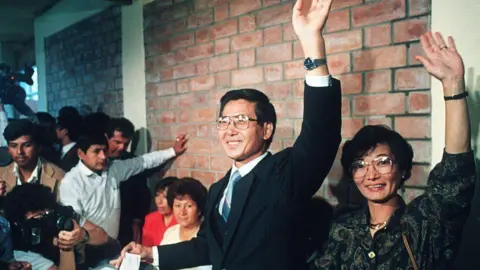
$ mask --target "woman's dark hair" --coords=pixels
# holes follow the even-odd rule
[[[168,188],[171,185],[177,181],[179,180],[177,179],[179,178],[171,176],[173,177],[166,177],[162,179],[157,182],[154,189],[155,193],[161,192]]]
[[[359,130],[352,139],[346,142],[343,147],[341,162],[344,172],[347,176],[351,178],[350,166],[355,160],[360,158],[376,147],[380,144],[387,144],[392,153],[400,171],[404,173],[402,177],[402,185],[411,175],[413,155],[413,150],[410,144],[398,133],[390,129],[389,127],[381,125],[368,125]]]
[[[29,212],[54,208],[56,204],[56,196],[51,191],[49,187],[39,184],[30,184],[26,184],[18,185],[11,190],[6,196],[3,205],[5,213],[5,217],[12,222],[20,222],[25,220],[25,215]]]
[[[251,102],[255,104],[255,112],[258,125],[262,125],[265,123],[272,123],[273,127],[272,134],[270,138],[266,142],[266,148],[268,149],[273,139],[275,133],[276,127],[276,123],[277,119],[275,109],[273,105],[270,101],[268,97],[262,92],[258,90],[254,89],[240,89],[228,91],[221,99],[220,102],[220,111],[219,116],[221,117],[225,107],[228,102],[242,99]]]
[[[188,195],[197,205],[199,212],[202,218],[204,213],[207,196],[207,190],[203,184],[199,181],[193,178],[186,177],[178,180],[174,184],[169,187],[167,194],[167,200],[170,207],[173,208],[174,199]]]

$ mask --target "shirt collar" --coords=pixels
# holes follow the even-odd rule
[[[236,171],[239,171],[240,176],[243,177],[247,174],[262,160],[267,156],[269,152],[267,150],[266,152],[262,154],[262,155],[252,160],[238,169],[235,165],[235,163],[233,163],[230,175],[234,175],[232,174]]]
[[[82,174],[88,177],[93,176],[91,175],[96,175],[96,173],[91,170],[86,166],[85,167],[84,163],[80,160],[78,164],[79,169]]]
[[[68,144],[63,146],[62,149],[61,158],[63,158],[67,152],[71,150],[75,145],[76,143],[74,142],[72,142]]]
[[[32,173],[29,179],[26,179],[25,183],[37,183],[40,178],[39,171],[38,167],[39,169],[42,165],[41,159],[39,157],[37,163],[37,164]],[[17,184],[22,184],[22,182],[20,179],[20,174],[17,163],[14,162],[14,166],[13,171],[15,176],[17,180]]]

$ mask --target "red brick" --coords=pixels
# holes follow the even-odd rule
[[[258,9],[262,6],[261,0],[244,0],[238,1],[239,0],[230,2],[230,16],[232,17],[247,13]]]
[[[354,114],[359,115],[377,115],[400,114],[405,114],[405,95],[402,93],[398,93],[396,94],[382,94],[362,96],[358,96],[354,97]]]
[[[171,50],[170,46],[170,42],[166,41],[164,42],[159,43],[147,44],[145,47],[145,53],[147,57],[163,53],[167,53]]]
[[[382,116],[378,117],[378,116],[376,117],[371,117],[366,119],[366,124],[369,125],[382,125],[387,126],[391,128],[392,128],[392,119],[389,117]]]
[[[277,118],[277,119],[281,119],[285,118],[286,112],[286,106],[285,102],[277,102],[273,101],[272,103],[274,106],[276,112]]]
[[[357,131],[363,127],[363,119],[357,118],[343,118],[342,121],[342,128],[341,130],[342,138],[351,138],[355,135]]]
[[[195,62],[194,65],[195,67],[196,75],[205,75],[209,73],[209,59],[203,59],[205,60],[200,60]]]
[[[409,141],[409,142],[414,150],[414,154],[413,161],[416,162],[430,162],[431,156],[431,141]]]
[[[430,87],[430,76],[426,70],[422,67],[417,68],[408,68],[396,70],[395,75],[395,89],[400,90],[425,89]]]
[[[259,64],[288,61],[292,59],[292,44],[290,43],[281,43],[283,44],[274,45],[258,48],[257,49],[256,55],[257,63]]]
[[[234,69],[238,67],[237,58],[237,54],[233,53],[234,54],[229,54],[216,57],[210,59],[210,68],[211,72],[215,72]]]
[[[209,29],[201,29],[195,32],[195,40],[197,44],[200,43],[205,42],[210,40],[210,34]]]
[[[204,137],[216,139],[218,136],[218,134],[216,124],[209,123],[207,124],[199,124],[197,130],[197,135],[200,137]],[[218,116],[217,112],[215,115],[215,118],[219,117]]]
[[[215,76],[216,86],[220,88],[226,87],[230,87],[230,72],[226,71],[224,72],[216,73]]]
[[[369,47],[372,47],[384,45],[388,45],[390,44],[392,39],[391,36],[391,28],[390,24],[382,24],[384,25],[379,25],[365,28],[365,45]]]
[[[408,100],[408,112],[411,113],[426,113],[430,112],[430,95],[429,91],[424,91],[420,92],[415,92],[409,93]]]
[[[246,15],[239,18],[239,32],[242,33],[252,31],[256,29],[256,24],[254,15]]]
[[[391,70],[377,70],[379,71],[375,71],[367,72],[365,76],[366,76],[366,83],[365,88],[366,92],[387,92],[392,90],[392,81]]]
[[[404,66],[406,63],[406,49],[405,45],[398,45],[387,47],[377,48],[369,50],[365,50],[353,52],[354,62],[354,70],[357,71],[370,70]]]
[[[178,110],[176,114],[177,122],[182,123],[189,123],[191,121],[190,116],[191,111],[187,109],[183,110]]]
[[[331,7],[332,10],[337,9],[348,7],[360,4],[362,3],[362,0],[334,0]]]
[[[293,27],[291,23],[285,23],[283,26],[283,40],[286,41],[297,40],[297,37],[293,29]]]
[[[275,65],[271,65],[265,66],[265,78],[266,82],[270,82],[282,80],[283,78],[283,66],[280,64],[273,64]]]
[[[341,54],[336,54],[327,56],[328,67],[331,74],[335,75],[350,72],[350,55],[347,53],[339,53]],[[302,62],[302,68],[303,66],[303,60]]]
[[[417,56],[425,56],[425,53],[420,43],[411,43],[413,44],[409,44],[408,53],[409,59],[408,63],[411,65],[415,65],[420,64],[422,63],[414,58]]]
[[[195,170],[190,174],[192,174],[192,178],[197,179],[199,179],[202,184],[208,189],[211,185],[217,181],[217,173],[213,172],[205,171],[199,171]]]
[[[362,30],[353,30],[350,31],[325,35],[325,42],[326,50],[327,54],[339,52],[348,51],[361,48],[362,46]]]
[[[368,4],[363,5],[359,7],[353,8],[352,20],[353,26],[363,26],[369,24],[374,24],[401,18],[405,17],[405,0],[383,0],[374,3]]]
[[[193,138],[196,137],[197,130],[196,125],[192,124],[183,124],[179,125],[175,125],[172,129],[169,135],[170,135],[170,138],[175,138],[178,134],[182,133],[187,134],[189,138]]]
[[[429,20],[427,16],[424,17],[401,21],[394,23],[394,42],[403,42],[407,41],[418,40],[421,35],[428,31],[429,25]]]
[[[220,39],[215,41],[215,55],[218,55],[231,52],[230,51],[230,38],[223,38],[225,39]]]
[[[195,93],[195,104],[199,106],[208,106],[209,104],[209,97],[210,97],[209,93]]]
[[[185,93],[189,91],[189,80],[187,79],[183,79],[181,80],[177,80],[177,92],[180,93]]]
[[[210,156],[210,166],[212,170],[219,171],[226,171],[230,169],[233,163],[233,161],[229,158],[225,156]]]
[[[203,76],[192,78],[190,82],[190,89],[193,91],[200,91],[213,89],[215,85],[215,77],[212,75],[206,75],[208,76]]]
[[[232,86],[235,87],[250,85],[259,84],[263,82],[263,69],[260,67],[253,67],[255,68],[251,68],[236,70],[232,71]]]
[[[335,11],[331,11],[328,17],[325,27],[326,32],[331,32],[343,30],[346,30],[350,28],[350,12],[349,8],[344,10]]]
[[[163,69],[160,71],[159,78],[160,81],[167,81],[173,79],[173,68],[165,68],[167,69]],[[147,82],[152,82],[148,79],[150,78],[155,79],[155,77],[148,76],[148,73],[147,76]]]
[[[431,126],[430,117],[422,116],[424,117],[395,117],[395,130],[400,133],[403,137],[413,139],[418,139],[431,138]]]
[[[433,0],[409,0],[409,15],[411,16],[418,15],[429,12],[431,9],[431,1]]]
[[[255,65],[255,50],[253,49],[245,51],[243,51],[239,52],[239,67],[251,67]]]
[[[280,0],[263,0],[263,3],[264,7],[265,7],[277,4],[281,2]]]
[[[215,6],[214,11],[215,17],[215,21],[221,21],[227,19],[229,15],[228,8],[228,4],[221,4],[223,5],[219,5]]]
[[[277,123],[275,134],[275,138],[278,139],[289,139],[293,138],[294,132],[294,123],[292,120],[280,119]]]
[[[350,105],[350,98],[346,97],[342,97],[342,116],[347,116],[351,114]]]
[[[204,26],[212,23],[213,21],[213,15],[211,10],[206,10],[208,11],[193,14],[188,17],[188,28],[192,29]]]
[[[176,95],[175,98],[174,103],[176,104],[173,106],[177,106],[181,108],[190,108],[195,102],[194,95],[192,94],[187,94],[183,95]]]
[[[283,26],[279,25],[280,26],[276,26],[264,29],[264,45],[271,44],[282,42],[282,38]]]
[[[215,121],[216,119],[216,109],[212,108],[204,108],[200,109],[193,109],[192,112],[192,121],[195,122],[208,122]]]
[[[174,67],[173,68],[173,79],[183,78],[193,76],[195,75],[195,66],[190,63],[188,64],[179,65]]]
[[[342,94],[354,94],[361,93],[363,88],[363,77],[361,73],[358,73],[354,74],[348,74],[337,76],[337,77],[341,82],[342,89]]]
[[[303,100],[295,100],[291,101],[287,101],[286,104],[286,116],[290,118],[302,118],[303,116],[303,106],[304,108]]]
[[[153,61],[153,65],[156,67],[162,67],[171,66],[176,64],[175,55],[174,53],[168,53],[166,54],[158,55],[152,59]]]
[[[231,45],[232,51],[237,51],[246,49],[250,48],[259,47],[263,45],[263,34],[261,30],[259,31],[251,32],[238,35],[232,37],[231,41]]]
[[[284,100],[289,99],[292,95],[292,82],[278,82],[277,83],[269,84],[265,84],[263,92],[272,100]]]
[[[292,3],[288,3],[280,6],[276,6],[265,9],[258,12],[256,18],[256,22],[259,27],[264,27],[281,24],[282,23],[286,23],[291,21]]]
[[[162,111],[160,115],[160,120],[162,124],[173,123],[177,122],[176,121],[175,112],[173,111]]]
[[[184,34],[180,36],[175,37],[170,40],[170,48],[173,50],[184,47],[191,46],[194,44],[194,37],[193,33],[187,33],[189,34]]]
[[[213,56],[213,54],[214,48],[213,43],[204,43],[206,44],[202,44],[178,50],[176,53],[175,57],[177,61],[181,62],[182,61],[190,61],[209,57]]]
[[[296,60],[298,61],[295,61],[284,63],[285,77],[286,80],[291,79],[304,78],[305,74],[305,70],[303,65],[303,61],[302,61]]]
[[[177,169],[177,173],[176,175],[178,178],[191,177],[191,171],[187,169]]]
[[[405,183],[405,185],[411,186],[415,186],[426,187],[430,170],[429,166],[425,165],[413,165],[411,173],[411,177]]]
[[[217,142],[216,140],[208,139],[191,138],[189,141],[188,146],[188,150],[190,153],[205,154],[215,153],[215,145]]]
[[[293,57],[294,59],[298,59],[302,58],[303,59],[305,58],[304,54],[303,49],[300,42],[299,41],[295,41],[294,44],[294,53]]]
[[[146,86],[147,96],[153,97],[157,96],[161,96],[175,94],[176,92],[176,82],[172,81],[172,82],[159,83],[155,84],[147,84]]]
[[[233,35],[237,33],[237,21],[238,20],[235,19],[217,24],[210,29],[210,36],[212,40],[221,38]]]
[[[230,0],[195,0],[195,10],[204,9],[208,7],[212,7],[226,3],[232,1]],[[174,1],[177,2],[182,2],[180,1]]]
[[[176,167],[181,168],[195,168],[196,162],[196,160],[195,155],[188,154],[184,154],[179,156],[178,156],[175,161],[175,163]]]
[[[425,189],[409,188],[405,188],[405,190],[406,191],[402,192],[402,196],[406,204],[408,204],[413,200],[418,197],[424,194],[425,193]],[[407,184],[405,185],[408,185],[408,181]]]

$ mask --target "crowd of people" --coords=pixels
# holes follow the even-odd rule
[[[426,33],[420,37],[425,55],[416,57],[430,74],[442,82],[446,113],[445,146],[443,158],[430,173],[426,192],[407,204],[397,192],[411,176],[414,151],[411,146],[399,133],[384,126],[369,125],[362,128],[342,147],[341,162],[345,176],[356,185],[366,204],[355,210],[335,212],[329,205],[312,201],[312,197],[322,184],[333,163],[341,141],[341,84],[329,74],[322,32],[333,0],[314,0],[309,8],[304,7],[304,1],[298,0],[293,9],[292,23],[305,55],[305,69],[304,110],[301,131],[293,146],[272,155],[268,150],[275,134],[277,117],[274,107],[266,95],[256,89],[238,89],[227,92],[221,99],[217,126],[219,143],[232,161],[232,168],[207,191],[199,179],[168,177],[156,182],[152,197],[146,180],[162,164],[187,150],[188,134],[177,134],[173,147],[137,156],[126,151],[134,133],[134,125],[126,118],[111,118],[99,112],[82,117],[74,107],[61,108],[56,119],[45,113],[39,113],[40,125],[24,120],[7,120],[0,112],[0,124],[5,123],[3,135],[12,162],[0,167],[0,192],[2,215],[0,222],[0,265],[16,269],[93,269],[109,265],[120,267],[127,253],[140,255],[144,267],[160,269],[227,269],[231,270],[300,269],[449,269],[456,257],[473,196],[476,179],[474,159],[470,143],[470,126],[466,96],[463,61],[451,37],[446,41],[440,33]]]

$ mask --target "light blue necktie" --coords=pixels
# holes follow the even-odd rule
[[[231,177],[228,185],[226,194],[222,209],[222,217],[223,217],[226,222],[230,213],[232,197],[234,187],[236,183],[241,177],[241,176],[238,170],[236,171],[235,171]]]

